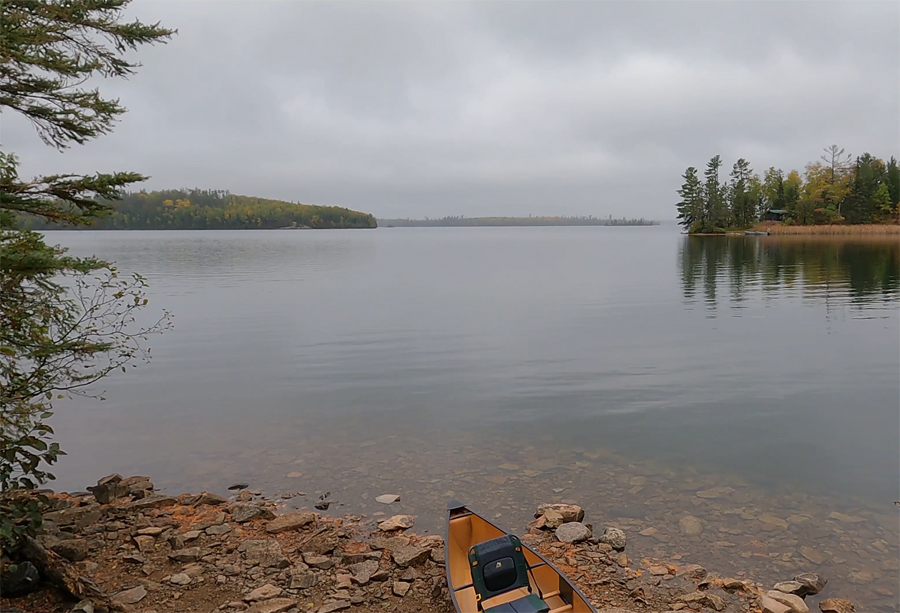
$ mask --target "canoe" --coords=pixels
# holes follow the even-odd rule
[[[452,602],[458,613],[597,613],[586,597],[558,570],[547,560],[520,542],[518,538],[496,526],[455,499],[448,503],[445,542],[445,569]]]

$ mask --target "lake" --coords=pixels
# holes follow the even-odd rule
[[[765,581],[786,580],[801,569],[821,572],[831,582],[822,596],[848,596],[865,610],[897,611],[900,462],[900,245],[895,237],[865,240],[782,237],[687,237],[666,225],[653,227],[495,228],[384,228],[370,231],[58,232],[47,235],[79,255],[96,254],[149,279],[150,312],[173,312],[175,329],[151,340],[153,361],[104,382],[106,402],[78,398],[60,403],[53,421],[66,456],[57,468],[57,489],[82,489],[107,473],[147,474],[166,492],[214,490],[242,480],[293,507],[309,506],[328,491],[332,514],[412,513],[418,530],[439,531],[445,499],[458,497],[520,534],[539,502],[572,501],[586,507],[588,523],[621,526],[629,536],[629,554],[696,561],[720,571]],[[678,520],[689,515],[701,520],[702,534],[682,535]],[[401,494],[401,501],[388,507],[373,500],[382,493]]]

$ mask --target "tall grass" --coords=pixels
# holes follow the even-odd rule
[[[812,225],[808,226],[798,225],[784,225],[770,222],[758,224],[753,231],[768,231],[773,235],[896,235],[900,235],[900,225],[894,224],[869,224],[847,225]]]

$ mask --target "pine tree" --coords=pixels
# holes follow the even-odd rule
[[[683,175],[684,181],[682,187],[676,192],[682,197],[677,205],[679,224],[686,229],[692,229],[695,223],[702,220],[704,212],[703,207],[703,187],[698,177],[696,167],[688,167]]]

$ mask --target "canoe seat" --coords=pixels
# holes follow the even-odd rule
[[[506,603],[491,607],[485,610],[485,613],[548,613],[550,610],[549,606],[535,594],[530,594],[522,598]]]
[[[507,534],[502,536],[476,544],[469,549],[468,558],[479,610],[488,613],[547,613],[550,607],[540,598],[532,593],[528,572],[528,565],[519,539],[515,535]],[[516,590],[528,591],[525,596],[484,609],[482,603]]]

